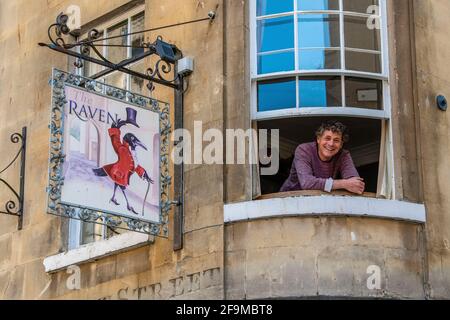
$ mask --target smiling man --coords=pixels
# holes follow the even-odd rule
[[[365,188],[365,184],[359,176],[349,152],[343,148],[344,143],[348,141],[347,127],[338,121],[332,120],[324,123],[316,130],[316,141],[299,145],[296,150],[292,167],[288,178],[283,185],[280,192],[300,190],[323,190],[327,192],[334,190],[346,190],[352,193],[359,194],[363,194]]]

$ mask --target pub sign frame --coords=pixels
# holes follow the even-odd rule
[[[172,178],[169,173],[169,137],[171,129],[169,104],[97,81],[77,75],[54,69],[51,82],[52,88],[52,103],[50,125],[50,147],[48,181],[48,195],[47,210],[49,214],[103,225],[116,229],[124,229],[156,236],[168,237],[168,214],[173,203],[169,199],[169,188]],[[95,97],[117,111],[114,116],[103,114],[103,127],[108,126],[108,133],[112,137],[96,143],[113,144],[106,146],[96,146],[109,151],[108,161],[104,161],[94,168],[90,159],[82,158],[77,165],[84,173],[70,175],[67,164],[68,153],[73,152],[68,146],[71,142],[67,140],[69,128],[66,122],[69,116],[76,116],[82,121],[87,121],[73,110],[76,103],[66,97],[68,92],[86,93],[86,96]],[[154,160],[159,160],[159,166],[151,173],[158,173],[157,177],[149,175],[148,169],[134,169],[135,163],[125,179],[118,179],[112,168],[117,169],[119,154],[114,144],[111,132],[119,132],[116,142],[121,144],[122,152],[136,160],[138,151],[141,159],[144,154],[144,162],[150,163]],[[122,126],[134,129],[124,129],[138,134],[134,134],[144,142],[145,131],[141,124],[148,125],[150,118],[157,122],[153,137],[160,137],[155,145],[157,150],[148,151],[149,147],[133,149],[129,140],[114,127],[120,122]],[[159,188],[157,202],[153,199],[153,209],[157,208],[156,216],[145,216],[145,209],[149,205],[147,201],[151,183],[152,188]],[[109,200],[117,200],[113,204],[121,202],[122,207],[111,210],[111,203],[106,204],[103,195],[109,187],[113,197]],[[135,192],[128,191],[133,180],[135,184],[145,182],[149,183],[146,192],[136,187]],[[134,115],[139,117],[126,123],[129,109],[134,110]],[[130,194],[142,204],[142,210],[131,204],[133,198]],[[95,199],[89,197],[93,190],[97,193]],[[111,155],[112,149],[117,153],[116,159]],[[153,152],[153,159],[145,159]],[[96,111],[89,110],[91,117]],[[149,118],[142,118],[142,114],[148,115]],[[86,194],[74,195],[81,192]],[[82,183],[82,188],[77,188]]]

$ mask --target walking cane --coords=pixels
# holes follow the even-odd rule
[[[147,181],[148,187],[147,185],[147,189],[144,199],[142,209],[142,216],[144,216],[145,205],[147,197],[149,192],[150,186],[150,181]]]

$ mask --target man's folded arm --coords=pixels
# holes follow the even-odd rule
[[[346,152],[343,156],[341,167],[341,175],[343,179],[349,179],[355,177],[359,177],[358,171],[357,170],[351,157],[350,152]]]

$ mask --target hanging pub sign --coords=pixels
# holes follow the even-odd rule
[[[113,228],[120,228],[154,235],[168,237],[168,214],[171,204],[168,198],[168,190],[171,179],[168,166],[170,121],[168,104],[101,83],[90,79],[54,69],[52,81],[52,105],[48,196],[48,213],[56,215],[106,225]]]

